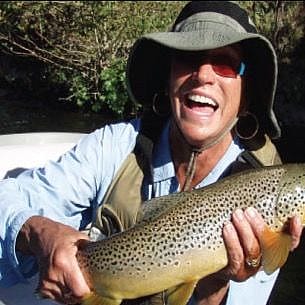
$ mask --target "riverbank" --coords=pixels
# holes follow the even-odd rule
[[[1,89],[0,87],[0,134],[22,133],[31,132],[78,132],[87,133],[103,126],[108,123],[116,121],[115,119],[110,113],[101,114],[85,112],[75,106],[65,102],[36,101],[7,90]]]

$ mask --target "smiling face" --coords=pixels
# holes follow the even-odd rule
[[[238,114],[241,105],[242,89],[242,77],[238,73],[241,61],[241,50],[236,46],[227,46],[221,48],[199,52],[175,52],[172,57],[169,90],[169,94],[171,102],[172,112],[177,125],[180,130],[189,144],[196,147],[201,147],[217,139],[231,126]],[[227,136],[231,136],[229,132]]]

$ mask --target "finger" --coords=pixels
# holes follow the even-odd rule
[[[231,222],[227,222],[224,226],[223,230],[223,234],[224,242],[226,247],[228,258],[229,273],[233,274],[237,273],[239,269],[240,269],[244,262],[244,257],[243,250],[239,241],[239,238],[237,233],[232,223]]]
[[[245,258],[249,260],[254,260],[258,259],[261,255],[261,251],[258,239],[253,231],[251,224],[249,222],[241,209],[237,209],[232,215],[233,223],[236,229],[239,236],[239,238],[243,248]]]
[[[73,295],[71,291],[68,291],[62,294],[62,295],[57,301],[63,304],[71,305],[78,304],[82,301],[74,296]]]
[[[256,209],[252,207],[248,207],[245,211],[245,215],[252,228],[253,231],[257,237],[261,236],[264,231],[266,227],[266,224],[262,216]]]
[[[259,237],[265,229],[266,225],[261,215],[254,208],[250,207],[246,209],[245,214],[251,225],[251,226],[257,237]],[[290,219],[290,220],[288,224],[288,232],[291,236],[292,238],[291,251],[293,250],[299,245],[302,233],[303,226],[302,225],[301,220],[299,216],[295,216]]]
[[[41,291],[41,290],[37,288],[34,293],[34,294],[36,297],[36,298],[41,300],[46,299],[54,299],[54,296],[48,292]]]
[[[48,299],[53,300],[59,302],[60,300],[59,295],[59,291],[55,290],[57,289],[53,290],[52,288],[40,287],[35,290],[35,294],[38,299]]]
[[[77,297],[71,289],[67,285],[60,283],[58,283],[58,287],[60,287],[60,295],[58,295],[58,297],[57,301],[58,301],[64,304],[76,304],[80,302],[81,302],[81,298]]]
[[[40,279],[38,286],[36,290],[36,294],[40,297],[46,299],[51,299],[61,303],[62,299],[62,292],[57,282],[49,279],[43,278],[45,279]]]
[[[232,223],[227,223],[224,227],[223,233],[224,241],[227,251],[229,264],[223,271],[224,279],[230,279],[239,282],[245,280],[257,272],[258,268],[250,268],[246,266],[245,259],[244,250],[242,244],[241,244],[239,235],[236,228]]]
[[[90,293],[90,289],[87,283],[81,270],[76,256],[78,252],[79,246],[83,246],[86,241],[82,240],[77,241],[72,244],[67,246],[62,249],[57,249],[52,261],[52,274],[49,269],[49,278],[55,279],[63,295],[67,292],[79,300],[87,294]]]
[[[73,296],[80,300],[91,291],[85,278],[84,275],[76,261],[74,268],[72,265],[72,272],[67,275],[66,280],[66,284],[72,292]]]
[[[79,300],[83,298],[85,295],[89,294],[91,290],[89,286],[89,280],[85,278],[86,273],[82,271],[78,262],[77,258],[77,254],[78,250],[83,248],[88,242],[88,240],[81,239],[77,241],[75,250],[72,261],[70,259],[70,263],[67,267],[67,271],[65,274],[65,284],[69,289],[72,293],[74,297],[78,298]]]
[[[35,295],[40,299],[50,299],[62,304],[78,304],[81,300],[73,296],[72,292],[67,290],[67,289],[62,290],[57,288],[61,285],[52,285],[51,283],[47,283],[41,288],[37,288],[35,292]]]
[[[301,239],[302,231],[303,227],[302,226],[301,220],[299,216],[295,216],[290,220],[289,225],[289,233],[290,233],[292,238],[292,242],[290,250],[293,251],[299,244]]]
[[[82,299],[77,295],[75,297],[74,293],[65,282],[65,276],[64,278],[65,273],[61,274],[55,271],[57,269],[45,269],[41,265],[40,270],[40,277],[39,284],[37,289],[39,297],[48,298],[54,300],[59,303],[64,304],[75,304],[79,303]],[[69,274],[73,274],[73,276],[79,276],[79,274],[74,272],[75,270],[68,271],[65,267],[62,268]],[[77,262],[75,267],[78,268]]]

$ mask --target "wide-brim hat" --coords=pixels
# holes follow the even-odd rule
[[[235,3],[223,1],[191,1],[183,8],[176,21],[171,31],[147,34],[138,39],[135,43],[129,57],[127,67],[127,86],[130,97],[135,102],[144,105],[151,104],[155,94],[161,92],[167,87],[169,76],[170,55],[172,50],[189,51],[200,51],[212,49],[238,43],[242,46],[246,68],[245,74],[246,80],[245,92],[248,110],[257,116],[262,131],[274,139],[280,137],[280,129],[273,110],[273,104],[277,81],[277,59],[274,48],[268,39],[262,35],[258,34],[254,25],[246,12]]]

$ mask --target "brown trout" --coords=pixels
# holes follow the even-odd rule
[[[288,164],[288,165],[268,167],[256,170],[249,170],[223,179],[209,186],[189,192],[174,194],[161,197],[145,202],[143,206],[143,220],[132,228],[101,241],[87,243],[85,248],[78,252],[78,261],[89,284],[92,288],[92,292],[84,298],[83,305],[119,305],[123,299],[132,299],[157,293],[166,290],[167,305],[185,305],[192,294],[198,280],[225,267],[228,262],[226,250],[222,238],[222,232],[223,224],[231,219],[232,212],[238,208],[244,209],[251,206],[257,209],[262,215],[267,225],[265,230],[260,239],[262,254],[262,265],[265,271],[270,274],[285,263],[289,252],[291,240],[282,230],[286,221],[294,215],[300,215],[304,225],[305,221],[305,164]]]

